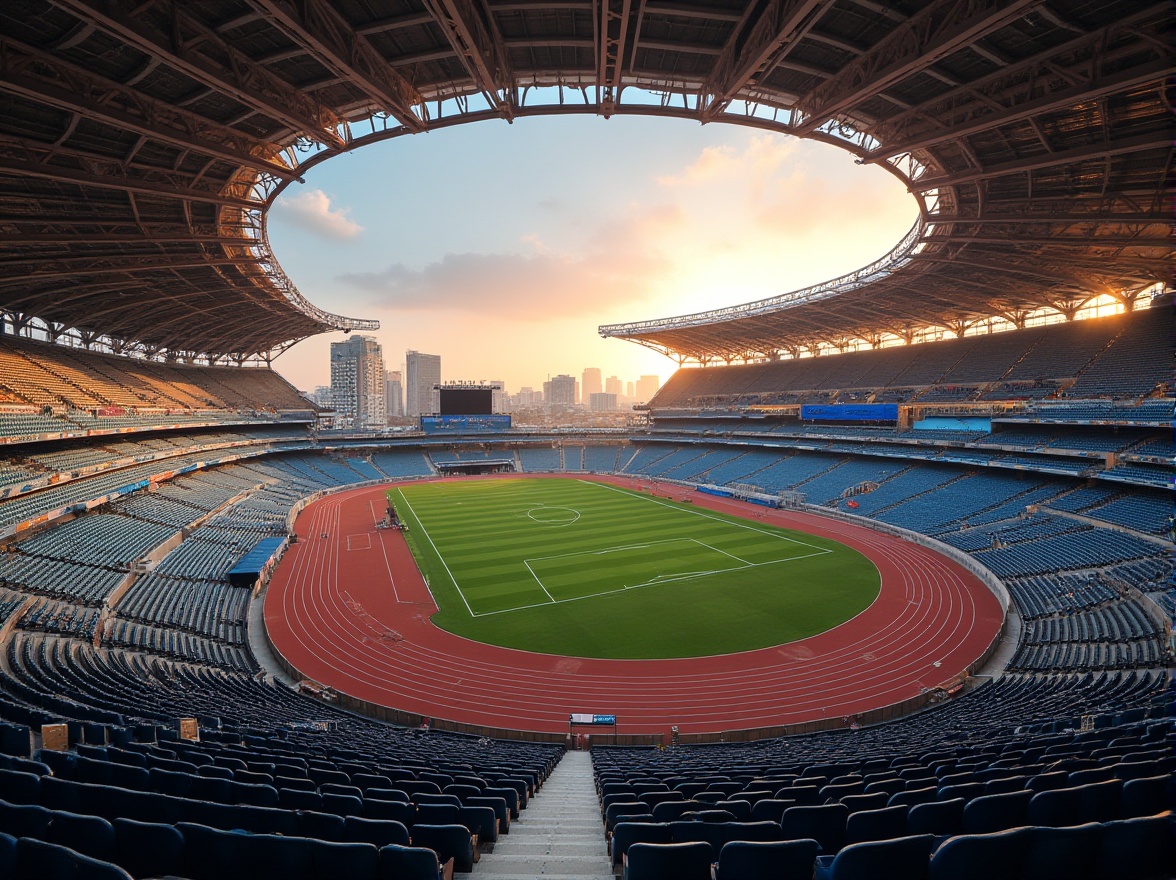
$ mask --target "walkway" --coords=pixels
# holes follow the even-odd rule
[[[613,880],[605,844],[603,824],[593,782],[589,752],[568,752],[536,796],[512,823],[508,835],[500,836],[493,852],[482,856],[469,877],[499,880],[537,880],[544,877],[553,880]]]

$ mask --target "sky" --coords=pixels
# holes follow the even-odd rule
[[[594,367],[627,381],[651,373],[665,381],[677,367],[672,360],[631,342],[599,338],[597,326],[712,309],[783,293],[853,271],[890,251],[915,221],[917,205],[898,180],[880,168],[858,165],[840,148],[737,126],[654,118],[570,116],[482,122],[384,141],[325,161],[283,192],[267,216],[270,241],[275,257],[306,298],[327,312],[379,320],[386,367],[398,370],[407,348],[442,355],[442,380],[504,380],[511,394],[523,386],[539,388],[549,376]],[[346,338],[336,331],[303,341],[275,360],[275,368],[303,391],[329,383],[329,343]]]

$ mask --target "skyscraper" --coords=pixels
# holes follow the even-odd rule
[[[404,400],[402,374],[400,371],[386,371],[385,378],[385,386],[386,410],[388,417],[404,417]]]
[[[433,388],[441,382],[441,359],[439,355],[432,355],[410,350],[406,352],[405,387],[406,399],[405,414],[410,417],[417,417],[421,415],[437,412],[438,406]]]
[[[387,423],[385,404],[385,372],[381,346],[374,337],[355,334],[344,342],[332,343],[330,348],[331,370],[331,397],[337,420],[341,425],[371,428],[384,427]]]
[[[637,381],[636,386],[636,401],[643,403],[648,403],[656,394],[660,386],[660,378],[656,375],[641,375]]]
[[[581,393],[583,401],[589,402],[592,394],[598,393],[602,392],[602,375],[600,368],[589,367],[584,369],[582,376],[582,388]]]
[[[545,396],[548,406],[552,408],[572,408],[576,402],[576,380],[570,375],[562,374],[553,377],[545,386]]]
[[[622,396],[622,384],[620,379],[614,375],[605,380],[605,393],[615,394],[618,398]]]

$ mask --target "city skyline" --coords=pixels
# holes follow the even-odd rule
[[[275,256],[304,296],[326,312],[381,320],[376,336],[387,353],[413,348],[441,354],[451,375],[501,378],[512,388],[540,385],[548,374],[580,376],[584,363],[625,379],[656,373],[666,380],[677,364],[644,346],[598,337],[598,325],[663,317],[738,304],[824,281],[867,264],[892,249],[916,218],[916,204],[898,181],[881,168],[855,165],[850,154],[828,145],[726,125],[697,126],[678,120],[620,117],[608,120],[567,117],[479,123],[376,144],[333,158],[284,191],[268,214],[268,234]],[[299,343],[273,362],[276,369],[303,390],[323,384],[326,349],[342,335],[326,334]],[[624,154],[623,164],[600,160]]]

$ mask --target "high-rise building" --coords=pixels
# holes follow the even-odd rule
[[[553,377],[544,386],[544,395],[547,405],[552,408],[572,408],[576,402],[576,380],[570,375],[562,374]]]
[[[505,413],[509,411],[508,398],[505,388],[505,383],[501,380],[492,380],[489,384],[493,387],[492,398],[492,413]]]
[[[314,391],[310,394],[310,399],[319,406],[329,408],[332,402],[331,387],[328,385],[321,385],[315,387]]]
[[[582,376],[582,400],[590,403],[591,395],[602,392],[602,375],[600,368],[589,367],[584,369]]]
[[[634,399],[635,388],[634,383],[632,380],[626,382],[626,398],[630,400],[630,401]]]
[[[622,394],[622,384],[620,379],[614,375],[605,379],[605,392],[616,395],[619,398]]]
[[[401,371],[386,371],[385,378],[385,386],[386,410],[388,418],[404,416],[404,399],[402,375]]]
[[[406,398],[405,407],[405,414],[410,417],[417,417],[423,414],[435,413],[439,408],[439,402],[434,388],[441,383],[441,357],[410,350],[406,352],[405,387]]]
[[[589,396],[589,407],[591,412],[612,412],[617,410],[617,398],[615,394],[600,392],[595,392]]]
[[[374,337],[354,334],[346,342],[332,343],[330,348],[331,370],[331,396],[336,420],[340,425],[371,428],[384,427],[387,423],[385,404],[385,372],[381,346]]]
[[[656,375],[641,375],[637,381],[635,390],[636,400],[641,403],[648,403],[656,394],[660,387],[660,378]]]

